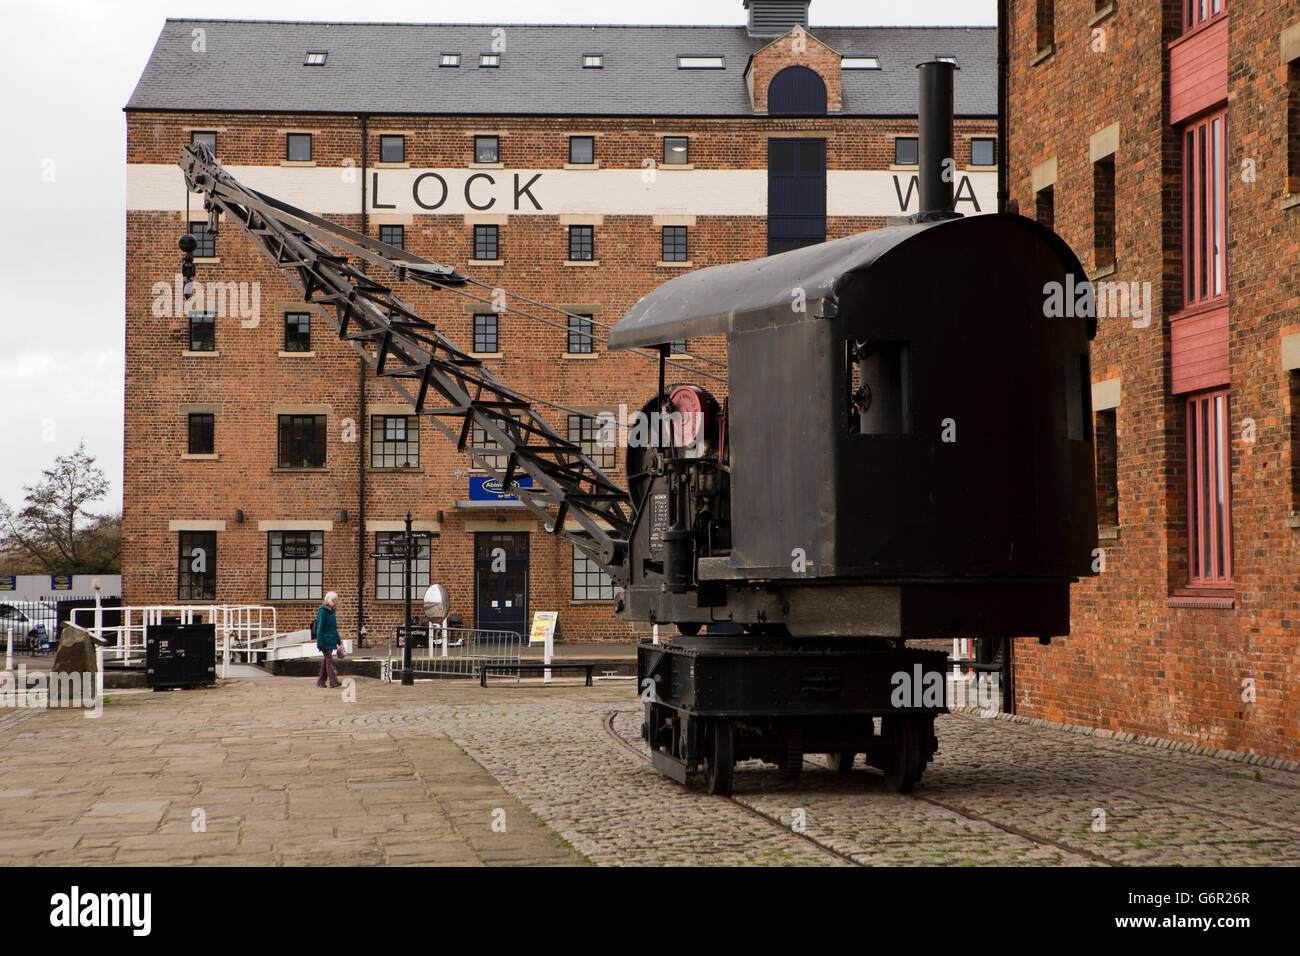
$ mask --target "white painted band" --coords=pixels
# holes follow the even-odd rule
[[[369,169],[368,198],[371,214],[472,216],[483,214],[570,216],[767,216],[767,170],[685,170],[671,176],[655,175],[648,183],[639,169],[563,170],[478,170],[444,169]],[[356,167],[231,166],[228,171],[244,184],[316,214],[355,214],[361,206],[361,173]],[[875,170],[828,170],[827,175],[827,215],[887,217],[916,212],[920,202],[914,172]],[[127,164],[127,211],[184,211],[187,197],[180,169],[170,164]],[[997,173],[992,171],[959,171],[956,185],[959,213],[989,212],[995,209]]]

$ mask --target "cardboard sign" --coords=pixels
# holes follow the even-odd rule
[[[557,632],[558,624],[558,612],[540,612],[535,612],[530,631],[529,644],[545,644],[549,640],[553,642]]]

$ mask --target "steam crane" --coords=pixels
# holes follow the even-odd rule
[[[638,646],[638,688],[646,710],[642,730],[658,769],[681,782],[701,769],[709,792],[730,792],[736,760],[759,758],[797,776],[806,753],[824,753],[844,773],[861,753],[894,791],[910,791],[937,749],[934,718],[946,710],[947,654],[906,644],[919,639],[975,637],[991,642],[1069,634],[1069,584],[1091,573],[1096,534],[1089,363],[1093,316],[1048,317],[1043,303],[1048,289],[1085,288],[1088,279],[1070,248],[1048,228],[1016,215],[958,216],[943,168],[952,151],[952,65],[921,64],[921,212],[906,225],[875,230],[761,259],[700,270],[673,279],[642,298],[612,329],[609,346],[658,352],[660,389],[643,405],[625,446],[628,489],[615,485],[580,448],[547,425],[527,396],[507,386],[399,300],[378,274],[455,292],[471,280],[457,271],[350,230],[239,184],[202,145],[182,149],[180,163],[190,190],[202,194],[213,230],[222,216],[242,229],[365,360],[441,432],[517,495],[549,531],[570,540],[613,578],[618,618],[676,626],[672,642]],[[672,341],[725,334],[730,382],[724,404],[699,385],[664,386]],[[496,444],[472,446],[475,424]]]

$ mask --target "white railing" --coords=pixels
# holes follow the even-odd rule
[[[275,653],[285,636],[279,632],[276,607],[245,605],[150,605],[117,607],[106,609],[120,615],[120,623],[112,626],[102,625],[102,608],[78,608],[72,610],[72,623],[92,631],[103,644],[104,659],[124,664],[143,663],[149,627],[162,625],[164,618],[178,619],[181,624],[208,623],[215,625],[217,649],[222,666],[222,677],[226,676],[232,656],[243,655],[248,659]]]

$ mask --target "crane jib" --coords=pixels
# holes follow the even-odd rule
[[[532,486],[519,488],[515,496],[554,533],[570,541],[608,573],[617,586],[627,584],[628,537],[634,522],[628,493],[604,474],[579,445],[559,435],[533,408],[528,399],[499,382],[481,362],[452,343],[393,294],[390,288],[352,264],[353,258],[387,269],[397,278],[445,289],[464,284],[468,279],[453,269],[374,239],[242,185],[222,168],[205,145],[182,147],[179,163],[190,191],[203,194],[205,209],[238,225],[303,296],[305,302],[317,306],[339,335],[407,400],[417,412],[494,478],[510,483],[520,471],[532,478]],[[481,429],[489,445],[468,446],[474,425]],[[192,268],[193,246],[184,248],[187,268]]]

